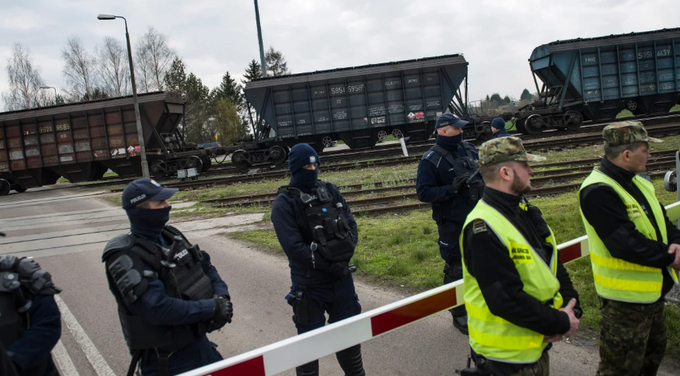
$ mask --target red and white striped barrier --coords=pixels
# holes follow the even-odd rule
[[[367,341],[378,336],[420,320],[434,314],[463,304],[464,287],[462,279],[451,283],[384,306],[318,329],[265,346],[183,374],[180,376],[265,376],[274,375]],[[589,255],[587,236],[582,236],[557,246],[562,262],[566,263]],[[680,201],[666,207],[669,219],[673,221],[680,219]]]

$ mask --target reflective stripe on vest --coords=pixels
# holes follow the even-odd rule
[[[469,340],[472,348],[479,354],[489,359],[512,363],[534,363],[540,358],[547,344],[543,342],[544,335],[523,327],[517,326],[502,318],[491,313],[476,280],[468,271],[464,262],[463,269],[465,292],[465,304],[468,315]],[[464,228],[476,219],[484,219],[489,230],[493,233],[507,246],[509,255],[513,261],[524,285],[523,291],[545,304],[554,299],[554,306],[559,309],[564,301],[559,293],[560,285],[556,277],[558,260],[558,253],[554,236],[551,229],[551,235],[546,241],[554,247],[549,266],[508,219],[482,199],[477,204],[466,220]],[[465,251],[461,236],[461,252],[464,256]]]
[[[626,261],[612,256],[596,232],[583,215],[581,210],[581,215],[588,237],[591,263],[596,290],[599,296],[613,300],[636,303],[654,303],[660,298],[663,285],[663,273],[661,268],[648,267]],[[604,184],[612,188],[620,198],[626,207],[629,219],[633,222],[637,230],[649,239],[657,240],[657,233],[652,223],[636,199],[617,182],[596,168],[582,184],[580,191],[591,184]],[[659,202],[656,197],[653,184],[642,177],[635,176],[632,181],[640,190],[645,197],[658,226],[664,244],[667,244],[667,231],[665,218]],[[678,283],[677,275],[674,270],[667,268],[676,284]]]

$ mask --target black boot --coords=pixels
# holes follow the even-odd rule
[[[318,360],[315,360],[315,361],[305,364],[296,368],[296,375],[299,376],[318,376],[319,374],[319,369]]]
[[[365,376],[365,372],[363,368],[363,365],[361,353],[361,347],[359,344],[354,346],[336,353],[336,356],[339,363],[346,376]]]
[[[453,319],[453,326],[457,329],[463,334],[467,336],[469,334],[467,322],[467,314],[461,315],[463,316],[458,316],[453,312],[452,311]]]

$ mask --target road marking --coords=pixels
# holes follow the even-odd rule
[[[57,344],[54,348],[52,353],[61,374],[65,375],[74,376],[80,376],[76,368],[66,350],[61,340],[59,340]]]
[[[77,341],[88,360],[95,370],[98,376],[115,376],[115,374],[85,332],[60,296],[55,295],[55,300],[60,310],[63,319],[75,340]]]

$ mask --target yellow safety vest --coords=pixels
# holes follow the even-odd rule
[[[581,215],[588,237],[588,244],[595,285],[598,295],[604,298],[619,301],[637,303],[654,303],[660,298],[663,284],[663,269],[644,266],[626,261],[612,256],[594,229],[586,219],[581,210]],[[636,199],[631,195],[618,183],[613,179],[595,168],[582,185],[580,191],[591,184],[605,184],[613,189],[618,195],[626,206],[628,217],[634,224],[636,229],[649,239],[658,240],[656,230]],[[664,244],[668,243],[665,217],[656,196],[653,184],[642,177],[635,176],[632,181],[640,190],[645,197],[658,226]],[[674,281],[678,284],[678,277],[674,270],[667,268]]]
[[[469,342],[475,352],[489,359],[512,363],[534,363],[540,358],[547,344],[543,342],[544,335],[523,327],[518,326],[490,312],[476,279],[469,273],[464,262],[463,271],[465,289],[464,298],[468,316]],[[558,260],[558,253],[553,232],[546,240],[554,249],[549,265],[541,258],[524,237],[506,217],[481,199],[476,205],[472,212],[467,216],[464,228],[470,223],[481,218],[489,229],[507,246],[509,257],[513,260],[524,286],[522,290],[545,305],[552,300],[554,306],[558,309],[562,306],[563,298],[559,293],[560,285],[556,277]],[[463,258],[466,251],[461,237],[460,241]]]

